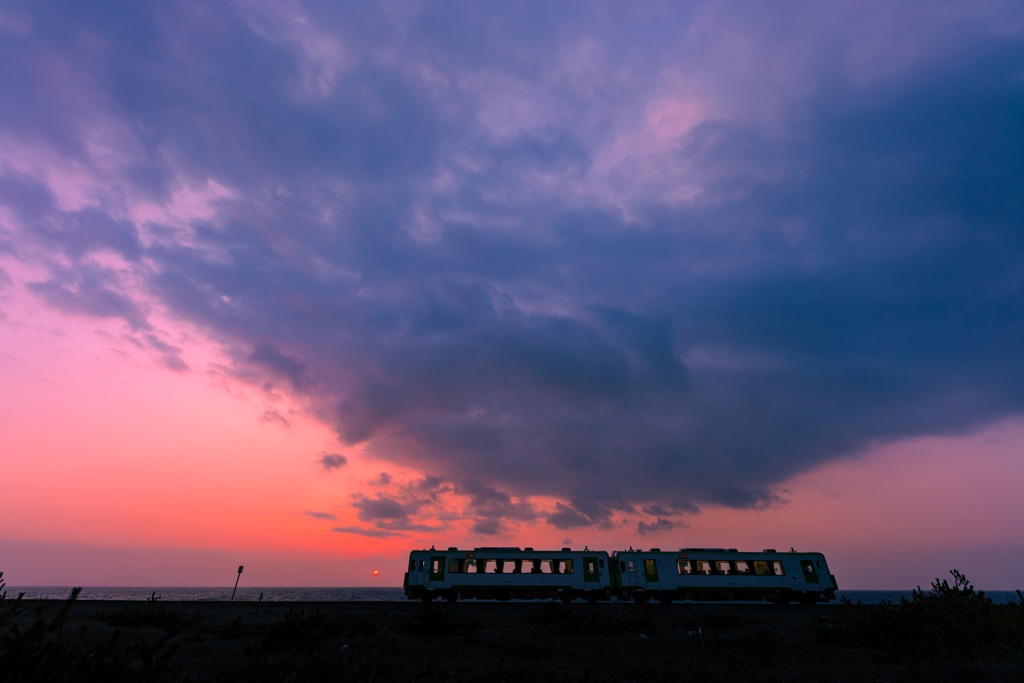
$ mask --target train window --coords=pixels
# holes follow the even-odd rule
[[[764,561],[753,561],[754,573],[757,575],[769,575],[769,571],[768,562]]]
[[[750,562],[746,561],[735,561],[735,573],[739,575],[748,575],[753,573]]]
[[[823,562],[820,560],[816,561],[816,562],[818,569],[823,569]]]
[[[693,573],[692,568],[690,562],[683,560],[677,560],[677,570],[678,574],[683,575],[688,575]]]
[[[513,572],[511,573],[517,574],[522,573],[523,560],[519,559],[515,559],[517,560],[513,560]]]
[[[477,561],[474,559],[466,559],[464,566],[464,573],[477,573]]]
[[[711,569],[710,562],[705,560],[693,560],[694,569],[694,573],[700,575],[711,575]]]
[[[625,561],[620,561],[621,568],[620,571],[624,573],[625,571],[626,573],[626,565]]]
[[[778,576],[782,576],[785,575],[785,571],[781,562],[780,561],[772,562],[773,573]]]
[[[455,558],[450,558],[449,563],[448,572],[453,574],[454,573],[462,573],[462,560]]]
[[[419,571],[423,571],[425,566],[425,560],[421,560],[423,559],[419,560]]]
[[[627,570],[630,572],[634,572],[634,563],[631,561],[629,561],[628,564],[629,569]]]
[[[416,561],[414,558],[410,563],[410,569],[409,571],[411,572],[416,570]]]
[[[599,562],[599,567],[604,568],[605,564],[603,559],[600,559]]]
[[[596,570],[593,561],[589,561],[584,564],[586,565],[585,569],[585,573],[589,574],[593,574]]]
[[[727,575],[732,573],[731,570],[730,563],[727,561],[713,561],[713,573],[716,575]]]
[[[567,574],[573,574],[573,559],[568,559],[561,562],[562,573]]]
[[[541,561],[537,559],[527,560],[531,563],[531,567],[530,574],[538,574],[542,573]]]
[[[431,572],[435,574],[439,573],[441,569],[441,561],[436,559],[432,563],[432,568]]]

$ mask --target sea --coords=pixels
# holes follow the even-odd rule
[[[401,587],[332,587],[310,588],[279,587],[247,588],[239,587],[234,597],[235,602],[306,602],[313,603],[336,602],[403,602],[407,600]],[[144,600],[156,597],[163,601],[229,601],[232,597],[232,587],[83,587],[79,600]],[[836,605],[842,597],[864,604],[881,604],[887,601],[897,604],[902,596],[911,599],[912,591],[891,590],[887,591],[852,590],[837,592],[837,599],[831,602]],[[27,586],[23,587],[6,587],[8,599],[23,593],[25,599],[64,599],[70,594],[71,587],[45,586]],[[986,591],[985,595],[997,603],[1018,602],[1018,594],[1013,591]]]

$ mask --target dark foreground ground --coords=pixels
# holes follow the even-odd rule
[[[3,647],[38,647],[38,652],[25,651],[23,661],[32,665],[0,672],[0,680],[313,681],[688,681],[1024,681],[1024,661],[946,663],[902,660],[890,653],[822,643],[819,632],[829,624],[836,606],[776,606],[764,604],[637,604],[472,603],[263,603],[160,602],[74,602],[65,623],[31,646],[28,630],[40,623],[34,611],[38,606],[50,620],[60,612],[63,601],[25,601],[18,618],[22,641]]]

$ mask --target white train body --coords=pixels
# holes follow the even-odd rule
[[[794,600],[805,603],[834,599],[837,585],[821,552],[740,552],[734,549],[688,548],[673,553],[657,549],[616,551],[610,556],[604,551],[543,550],[487,547],[464,550],[457,549],[412,551],[405,579],[405,591],[408,598],[429,601],[441,596],[450,601],[465,598],[508,600],[513,599],[561,598],[565,603],[580,597],[592,602],[613,598],[643,602],[653,599],[668,602],[675,600],[767,600],[781,604]]]
[[[811,603],[824,599],[834,599],[837,585],[829,569],[823,554],[815,552],[779,553],[773,550],[757,552],[740,552],[734,549],[685,548],[678,551],[663,552],[659,549],[617,551],[612,554],[613,566],[619,597],[630,597],[640,603],[654,598],[662,601],[681,600],[769,600],[775,602],[797,601]]]
[[[568,549],[535,551],[531,548],[476,548],[470,551],[450,548],[446,551],[433,550],[413,551],[410,556],[405,585],[407,597],[429,600],[439,596],[452,601],[460,597],[502,600],[548,598],[572,596],[585,598],[591,601],[610,597],[611,577],[610,559],[605,551],[573,550]]]

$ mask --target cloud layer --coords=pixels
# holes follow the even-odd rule
[[[1024,410],[1024,127],[1024,37],[1019,6],[890,6],[794,4],[766,9],[702,3],[633,9],[562,4],[481,9],[452,3],[338,8],[332,3],[172,3],[128,9],[27,4],[0,15],[0,91],[14,94],[0,103],[0,251],[32,274],[5,286],[69,314],[119,319],[171,369],[187,371],[178,348],[160,339],[151,314],[160,310],[205,332],[232,360],[232,375],[301,397],[350,446],[440,478],[472,501],[478,533],[499,533],[503,521],[539,518],[524,497],[545,495],[560,501],[544,520],[562,530],[609,523],[617,510],[646,510],[645,534],[671,529],[699,504],[764,505],[779,480],[876,443],[919,435],[967,432]],[[387,535],[419,529],[411,502],[381,495],[353,500],[359,518]],[[327,470],[346,463],[331,453],[320,460]]]

